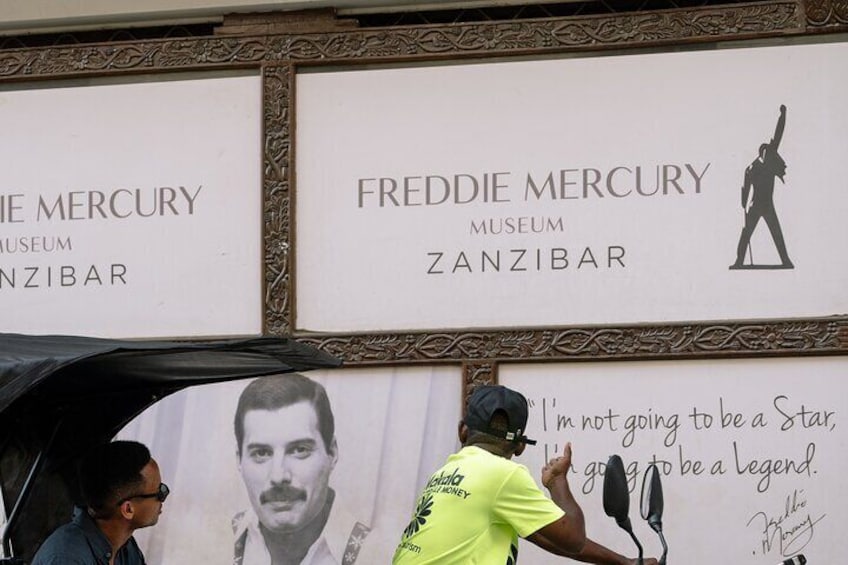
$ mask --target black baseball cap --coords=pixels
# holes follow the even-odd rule
[[[528,419],[528,403],[525,397],[520,393],[500,385],[483,385],[475,389],[468,402],[464,423],[471,429],[489,434],[516,443],[525,443],[531,445],[538,443],[523,435]],[[498,410],[505,413],[508,419],[507,430],[497,430],[490,427],[491,419]]]

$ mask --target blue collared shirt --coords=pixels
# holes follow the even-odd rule
[[[108,565],[112,555],[111,544],[85,509],[77,507],[74,512],[72,521],[58,528],[45,540],[32,561],[32,565]],[[114,565],[145,565],[144,558],[134,539],[132,537],[118,550]]]

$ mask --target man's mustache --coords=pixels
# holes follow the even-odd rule
[[[268,489],[260,494],[260,503],[263,504],[271,502],[280,502],[287,503],[301,500],[306,501],[306,492],[288,485],[282,485]]]

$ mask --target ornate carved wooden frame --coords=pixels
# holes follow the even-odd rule
[[[466,390],[477,383],[496,380],[497,363],[507,361],[646,359],[776,355],[848,354],[848,316],[808,319],[643,325],[610,327],[564,327],[397,333],[311,334],[294,331],[295,311],[293,269],[293,155],[292,132],[294,78],[299,66],[308,65],[416,62],[428,60],[541,55],[577,52],[848,32],[848,0],[791,0],[732,4],[727,6],[606,15],[465,24],[412,26],[364,29],[338,22],[286,25],[286,16],[264,18],[264,25],[244,26],[207,37],[0,51],[0,82],[65,79],[89,76],[248,68],[260,69],[264,83],[264,333],[293,335],[343,358],[348,365],[381,365],[415,363],[462,363]]]

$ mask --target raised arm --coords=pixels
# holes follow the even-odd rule
[[[775,132],[770,144],[773,150],[777,150],[781,141],[783,133],[785,127],[786,115],[786,106],[781,104],[780,109],[780,115],[777,122]]]
[[[549,490],[552,500],[566,512],[565,516],[558,521],[548,525],[526,538],[549,552],[576,560],[601,565],[638,565],[637,560],[623,556],[585,537],[585,525],[582,511],[572,494],[566,477],[571,464],[571,444],[567,442],[562,456],[548,463],[542,470],[542,484]],[[576,527],[575,522],[578,516],[584,542],[580,549],[569,549],[564,546],[563,541],[569,534],[564,530]],[[657,560],[653,558],[644,558],[643,565],[658,565]]]
[[[581,552],[586,542],[584,518],[582,510],[571,493],[567,477],[567,473],[571,465],[571,446],[570,442],[565,445],[562,456],[549,462],[542,470],[542,483],[550,492],[551,500],[565,512],[565,516],[533,533],[526,538],[543,549],[552,553],[565,556]]]

